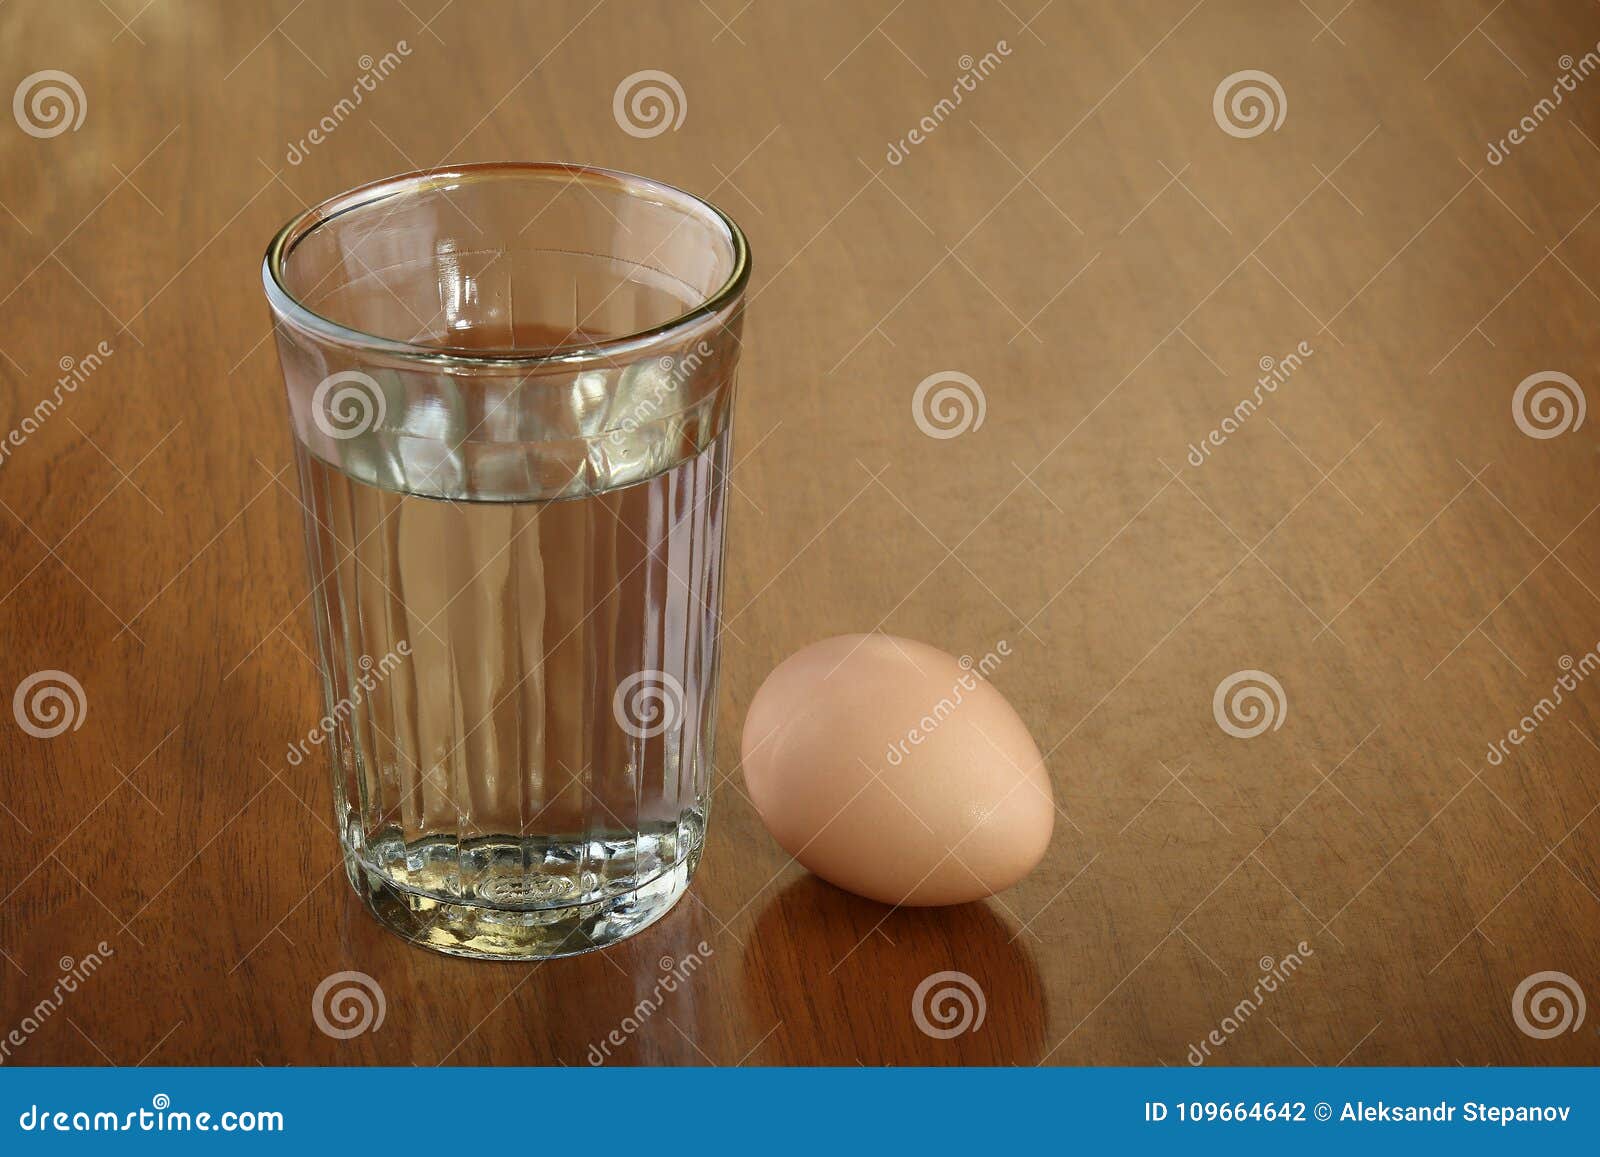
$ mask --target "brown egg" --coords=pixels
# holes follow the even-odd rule
[[[908,639],[874,634],[839,636],[809,645],[780,664],[758,689],[745,720],[741,746],[746,786],[764,823],[779,844],[809,870],[840,888],[886,903],[921,906],[963,903],[1007,889],[1037,865],[1049,844],[1055,813],[1051,784],[1041,756],[1020,717],[986,678],[1012,653],[1004,642],[975,662]]]

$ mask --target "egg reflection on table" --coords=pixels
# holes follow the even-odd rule
[[[1005,643],[975,664],[919,642],[881,634],[837,636],[804,647],[773,670],[752,699],[741,738],[745,783],[762,821],[780,845],[806,868],[840,888],[885,903],[918,907],[970,902],[1012,886],[1039,863],[1050,841],[1055,813],[1051,784],[1038,749],[1016,711],[985,678],[1010,652]]]

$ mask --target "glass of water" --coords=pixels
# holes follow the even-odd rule
[[[331,758],[336,818],[349,879],[378,919],[407,939],[452,955],[540,959],[605,946],[659,919],[684,892],[700,857],[710,792],[730,423],[750,254],[740,229],[718,209],[676,188],[622,173],[570,165],[502,163],[406,174],[341,194],[294,219],[273,239],[262,269],[287,391],[298,466],[326,715],[290,747],[288,759]]]

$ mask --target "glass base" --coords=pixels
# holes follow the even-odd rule
[[[486,960],[545,960],[601,949],[639,932],[664,916],[685,892],[698,860],[698,854],[661,873],[640,888],[590,903],[534,911],[499,909],[438,899],[402,889],[346,851],[345,862],[350,881],[379,922],[413,944],[449,955]]]

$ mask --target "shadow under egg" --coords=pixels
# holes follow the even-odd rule
[[[904,1065],[1006,1065],[1038,1063],[1044,1053],[1046,1016],[1041,978],[1024,933],[1017,934],[983,902],[936,908],[894,908],[852,895],[807,874],[788,885],[768,902],[745,939],[743,992],[752,1022],[781,1022],[772,1047],[758,1050],[749,1063]]]

